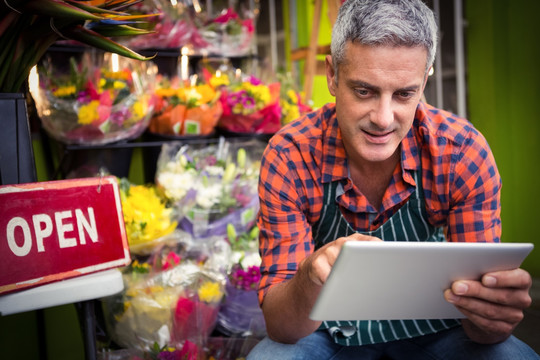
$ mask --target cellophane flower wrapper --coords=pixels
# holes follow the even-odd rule
[[[255,13],[245,8],[239,12],[233,8],[222,8],[220,12],[216,17],[204,10],[194,16],[194,20],[195,28],[191,35],[190,44],[195,54],[207,54],[218,55],[226,57],[243,56],[250,53],[254,44],[255,24]]]
[[[171,143],[164,144],[158,160],[156,175],[156,184],[163,189],[164,194],[175,204],[177,214],[182,214],[179,218],[179,228],[198,238],[204,238],[212,236],[225,236],[228,224],[233,224],[238,232],[243,232],[252,227],[259,207],[257,188],[260,161],[265,144],[261,141],[251,140],[240,142],[230,142],[221,137],[217,143],[200,145]]]
[[[131,37],[123,42],[128,48],[141,50],[144,49],[177,49],[185,45],[190,43],[192,35],[195,30],[195,26],[189,13],[189,7],[184,0],[178,1],[173,4],[170,0],[146,0],[139,4],[129,8],[130,13],[145,14],[159,14],[156,16],[147,19],[146,28],[154,33]]]
[[[169,79],[166,77],[158,76],[158,84],[155,90],[156,106],[150,123],[149,130],[154,133],[166,135],[185,136],[196,136],[212,134],[223,112],[221,102],[219,101],[220,93],[211,86],[207,84],[203,83],[196,85],[190,85],[187,81],[183,81],[176,77]]]
[[[245,134],[272,134],[278,131],[281,127],[280,84],[276,82],[268,85],[262,83],[261,80],[253,76],[249,76],[239,81],[231,81],[230,85],[223,87],[220,99],[223,109],[223,113],[218,123],[218,127],[229,132]]]
[[[226,258],[229,251],[223,239],[213,239],[204,243],[194,242],[185,238],[174,245],[165,244],[146,257],[137,257],[130,266],[123,269],[124,291],[120,294],[102,299],[106,316],[107,327],[113,341],[122,348],[128,349],[149,350],[155,343],[160,346],[173,345],[177,348],[188,339],[180,339],[178,334],[181,318],[175,316],[180,299],[193,298],[194,293],[200,301],[208,305],[221,302],[225,277],[223,261],[212,258]],[[205,327],[196,329],[211,331],[216,324],[209,319],[204,323]],[[191,337],[201,343],[205,340],[200,333]],[[206,308],[193,308],[192,313],[204,312]]]
[[[43,126],[49,135],[59,141],[69,144],[100,145],[123,140],[136,138],[148,127],[154,106],[151,95],[153,79],[157,70],[151,62],[144,62],[118,57],[118,70],[114,71],[110,54],[94,53],[89,51],[83,55],[81,61],[75,64],[74,60],[69,74],[56,69],[52,63],[46,61],[39,69],[39,86],[30,90]]]

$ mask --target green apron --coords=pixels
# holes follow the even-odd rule
[[[313,236],[316,249],[340,237],[348,236],[354,233],[359,233],[374,236],[386,241],[446,241],[442,229],[432,226],[428,221],[423,191],[420,177],[416,171],[414,177],[417,185],[415,190],[408,201],[380,227],[373,231],[364,232],[356,231],[346,220],[341,213],[337,204],[337,199],[343,192],[343,185],[338,181],[324,184],[324,193],[322,213],[320,219],[313,227]],[[380,343],[435,333],[459,325],[459,320],[454,319],[432,320],[369,320],[333,321],[324,321],[319,329],[327,329],[336,343],[348,346]]]

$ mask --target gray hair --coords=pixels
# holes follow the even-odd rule
[[[337,76],[337,68],[344,60],[345,47],[348,41],[359,43],[365,45],[376,45],[406,46],[410,47],[421,46],[427,50],[426,72],[432,65],[435,59],[437,44],[437,27],[433,12],[420,0],[346,0],[341,7],[332,32],[331,51],[334,68]]]

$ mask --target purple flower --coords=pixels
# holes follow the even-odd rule
[[[258,266],[250,266],[247,271],[243,269],[239,266],[236,266],[231,273],[230,277],[229,277],[231,284],[240,289],[247,290],[251,290],[255,288],[260,279],[260,271]]]

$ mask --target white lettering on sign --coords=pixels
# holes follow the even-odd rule
[[[37,214],[32,216],[33,227],[37,249],[38,252],[45,252],[45,247],[44,240],[52,235],[55,228],[58,238],[58,247],[64,248],[77,246],[77,238],[71,237],[66,237],[66,233],[74,231],[72,211],[68,210],[54,213],[54,227],[51,217],[46,214]],[[6,236],[9,248],[17,256],[25,256],[32,250],[32,235],[30,227],[27,221],[21,217],[14,217],[8,222],[6,230]],[[75,220],[79,239],[78,243],[82,245],[86,244],[86,233],[90,239],[95,244],[98,240],[98,235],[94,211],[92,207],[87,207],[88,216],[87,217],[81,209],[75,209]],[[18,227],[21,229],[23,234],[23,241],[22,246],[18,244],[15,238],[15,233]]]
[[[34,226],[34,231],[36,236],[36,240],[38,252],[43,252],[45,251],[43,243],[43,238],[48,237],[52,234],[53,227],[51,219],[48,215],[44,214],[37,214],[32,217],[33,222]],[[41,227],[41,223],[45,224],[44,228]]]
[[[98,241],[98,237],[95,219],[94,212],[93,208],[89,206],[88,211],[90,218],[90,223],[88,222],[83,213],[80,209],[76,209],[75,211],[79,236],[81,244],[86,244],[85,233],[84,235],[83,226],[86,231],[90,237],[91,241],[95,243]]]
[[[23,218],[19,217],[15,217],[10,220],[7,226],[7,235],[8,245],[11,251],[17,256],[24,256],[28,254],[30,250],[32,245],[31,240],[30,229],[27,223]],[[22,229],[24,236],[24,241],[21,247],[17,245],[15,238],[15,230],[18,226]]]
[[[55,221],[58,235],[59,247],[62,248],[72,247],[77,245],[76,238],[66,238],[64,233],[73,231],[73,223],[63,223],[64,219],[72,217],[72,211],[64,211],[55,213]]]

